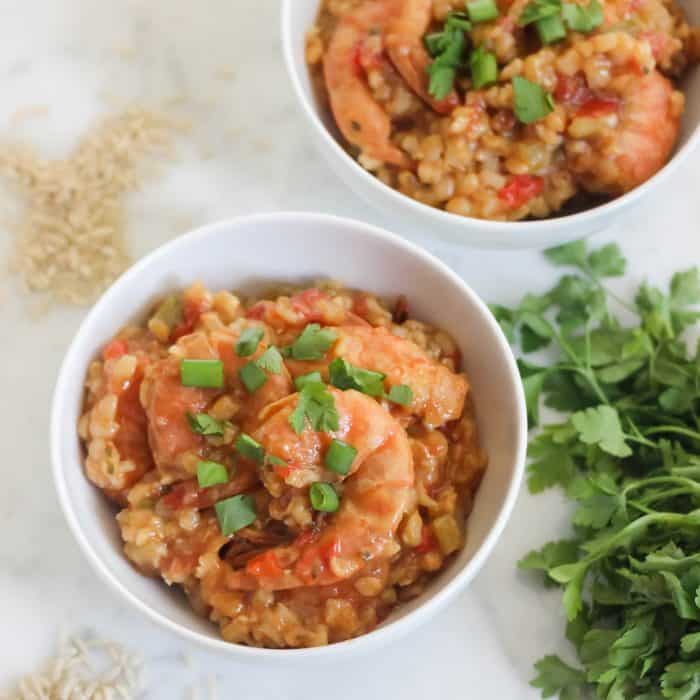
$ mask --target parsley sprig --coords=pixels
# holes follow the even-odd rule
[[[552,264],[574,268],[545,294],[527,295],[516,309],[493,307],[503,329],[525,354],[537,351],[552,354],[550,363],[520,362],[531,426],[539,426],[542,405],[566,414],[563,421],[543,426],[529,447],[528,486],[533,493],[558,485],[575,504],[571,537],[549,543],[520,560],[520,568],[542,572],[546,584],[563,586],[563,602],[568,618],[567,637],[575,647],[582,668],[574,668],[555,656],[546,656],[536,664],[537,675],[532,684],[545,696],[573,700],[596,696],[610,700],[645,699],[691,700],[700,696],[700,378],[700,353],[690,351],[686,332],[700,319],[700,275],[696,268],[675,274],[666,293],[644,282],[629,305],[608,292],[606,278],[624,275],[626,261],[615,244],[591,252],[579,241],[546,252]]]

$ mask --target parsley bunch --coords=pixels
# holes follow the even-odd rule
[[[520,362],[531,427],[539,426],[541,404],[566,415],[566,420],[544,426],[529,445],[528,487],[534,493],[559,485],[576,505],[570,538],[549,543],[520,560],[519,568],[542,572],[546,584],[563,586],[563,602],[568,617],[567,636],[576,649],[581,668],[572,668],[556,656],[546,656],[536,664],[538,674],[533,683],[544,696],[572,700],[594,696],[615,700],[689,700],[700,697],[700,353],[690,350],[686,331],[700,319],[695,307],[700,301],[700,277],[697,268],[673,275],[668,292],[642,283],[631,305],[616,298],[605,288],[605,278],[624,275],[626,261],[615,244],[590,252],[580,241],[546,251],[552,264],[574,268],[544,295],[527,295],[516,309],[492,307],[503,329],[524,353],[552,352],[552,363]],[[621,322],[620,316],[635,319],[632,324]]]

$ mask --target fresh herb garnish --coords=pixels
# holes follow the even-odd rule
[[[499,11],[495,0],[471,0],[466,3],[467,13],[470,20],[474,23],[479,23],[493,20],[499,16]]]
[[[273,374],[280,374],[283,366],[283,359],[280,353],[275,346],[270,346],[264,351],[262,355],[255,360],[256,365],[260,368],[268,371]]]
[[[199,488],[207,488],[215,485],[228,483],[228,475],[226,467],[224,465],[214,461],[199,461],[197,465],[197,477]]]
[[[324,456],[324,465],[329,470],[342,475],[348,474],[354,460],[357,455],[357,449],[351,445],[341,440],[333,439]]]
[[[403,384],[392,386],[388,392],[387,397],[391,402],[404,406],[409,406],[413,400],[413,393],[411,389],[408,385]]]
[[[563,700],[596,696],[613,700],[690,700],[700,693],[700,507],[700,353],[690,352],[684,332],[700,320],[700,274],[696,268],[674,275],[667,293],[643,282],[631,304],[619,299],[608,290],[604,279],[624,274],[625,260],[615,244],[590,252],[578,241],[546,252],[553,264],[575,268],[544,295],[527,295],[516,309],[493,307],[503,329],[526,352],[546,347],[556,358],[550,365],[519,361],[531,425],[539,425],[541,404],[568,415],[564,421],[543,426],[529,446],[528,486],[533,493],[558,484],[576,504],[572,535],[529,553],[519,563],[520,568],[544,573],[546,583],[563,586],[563,602],[569,622],[566,634],[576,648],[582,669],[571,667],[556,656],[546,656],[536,664],[537,676],[532,683],[546,697],[558,696]]]
[[[261,444],[245,433],[241,433],[236,440],[235,447],[238,453],[243,457],[250,460],[259,465],[263,464],[265,456],[264,449]]]
[[[323,383],[322,374],[318,371],[315,371],[296,377],[294,381],[296,390],[301,391],[306,384],[311,383]]]
[[[223,436],[225,427],[224,422],[215,419],[206,413],[190,414],[188,412],[187,417],[188,423],[192,431],[203,436]]]
[[[498,78],[498,67],[495,54],[486,51],[482,44],[470,54],[470,66],[472,82],[475,89],[480,89],[489,85],[496,83]]]
[[[515,76],[512,80],[512,84],[514,93],[514,109],[516,116],[521,123],[528,124],[537,121],[543,118],[553,111],[554,107],[554,102],[551,94],[546,91],[539,85],[519,76]]]
[[[342,390],[354,389],[373,397],[382,396],[384,392],[384,383],[385,375],[382,373],[364,369],[352,365],[342,358],[336,358],[329,364],[329,378],[330,384]]]
[[[314,431],[330,432],[339,429],[339,417],[333,396],[326,385],[322,383],[307,382],[299,393],[296,407],[289,417],[289,422],[296,434],[301,434],[307,425]]]
[[[264,334],[264,330],[259,327],[248,327],[242,331],[235,348],[236,354],[240,357],[247,357],[254,354]]]
[[[562,7],[561,0],[531,0],[531,2],[525,7],[518,20],[518,24],[523,27],[543,19],[561,14]]]
[[[587,6],[580,5],[575,3],[564,3],[562,7],[562,14],[564,20],[571,30],[583,33],[589,33],[602,24],[604,20],[603,8],[598,0],[590,0]]]
[[[182,359],[180,365],[181,384],[186,387],[209,388],[222,388],[224,384],[223,364],[221,360],[195,359]]]
[[[320,482],[317,482],[312,484],[309,490],[309,496],[312,507],[316,510],[322,512],[327,512],[331,513],[338,510],[340,501],[338,496],[332,484]]]
[[[261,369],[256,361],[252,361],[243,366],[238,372],[238,376],[248,392],[253,393],[263,386],[267,381],[267,376],[263,370]]]
[[[424,40],[427,50],[435,60],[428,66],[428,72],[430,76],[429,89],[429,94],[439,101],[446,98],[452,90],[458,71],[464,67],[465,55],[467,44],[465,32],[471,30],[471,24],[467,16],[462,13],[450,13],[446,19],[443,31],[427,35]]]
[[[320,324],[313,323],[306,326],[300,335],[291,345],[284,349],[282,354],[296,360],[317,360],[322,359],[325,353],[333,344],[337,338],[337,334],[330,328],[321,328]]]
[[[225,536],[229,536],[241,529],[253,523],[256,518],[256,506],[254,498],[249,495],[237,495],[221,501],[215,504],[215,509],[221,532]]]

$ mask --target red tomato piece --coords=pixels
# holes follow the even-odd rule
[[[524,205],[534,197],[540,194],[544,187],[544,182],[543,177],[527,175],[515,175],[510,178],[508,183],[498,191],[498,197],[510,209],[516,209]]]
[[[271,578],[280,576],[284,571],[281,567],[273,550],[267,550],[267,551],[249,560],[246,565],[246,572],[256,577],[266,577]]]
[[[115,339],[110,342],[102,351],[103,358],[105,361],[119,358],[128,353],[128,345],[126,341],[118,339]]]
[[[620,106],[620,101],[616,98],[602,96],[598,97],[593,97],[583,104],[576,113],[577,116],[582,116],[596,118],[605,116],[617,112]]]

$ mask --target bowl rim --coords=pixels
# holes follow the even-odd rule
[[[664,181],[675,170],[684,163],[688,156],[700,142],[700,121],[694,126],[688,139],[671,157],[661,169],[645,182],[628,192],[600,205],[572,214],[528,221],[494,221],[458,215],[433,207],[411,198],[388,186],[362,167],[341,145],[329,131],[319,116],[319,111],[305,92],[295,65],[294,50],[294,37],[292,31],[292,18],[296,0],[281,0],[281,37],[284,59],[297,101],[301,105],[302,111],[326,147],[347,167],[347,171],[362,180],[365,185],[376,190],[379,195],[387,197],[391,206],[405,207],[415,215],[435,217],[440,224],[468,228],[479,227],[485,233],[512,233],[516,236],[521,236],[536,230],[542,234],[555,231],[564,226],[586,226],[604,218],[612,218],[616,213],[637,201],[649,191]]]
[[[153,621],[187,639],[214,650],[252,661],[270,659],[290,661],[302,659],[328,659],[349,653],[382,646],[433,616],[471,581],[491,554],[513,510],[523,477],[528,433],[524,393],[513,353],[501,329],[486,305],[470,286],[444,263],[420,247],[379,227],[352,219],[308,212],[281,212],[241,216],[205,225],[161,245],[131,266],[105,291],[82,321],[65,354],[58,375],[51,404],[50,443],[52,474],[60,505],[75,540],[93,568],[108,586]],[[320,647],[276,650],[234,644],[193,631],[153,609],[134,594],[114,576],[83,532],[72,504],[64,472],[75,465],[63,464],[62,447],[67,437],[61,429],[63,408],[72,388],[76,366],[93,320],[109,310],[112,300],[126,286],[132,285],[153,266],[164,264],[179,248],[187,248],[192,242],[248,229],[260,223],[274,223],[281,226],[300,221],[321,226],[333,224],[360,230],[366,236],[375,237],[418,258],[421,264],[431,266],[455,285],[494,333],[498,348],[505,358],[510,382],[514,384],[516,400],[517,442],[511,479],[493,526],[475,553],[450,582],[415,609],[401,618],[353,639]],[[135,303],[134,314],[142,310]]]

